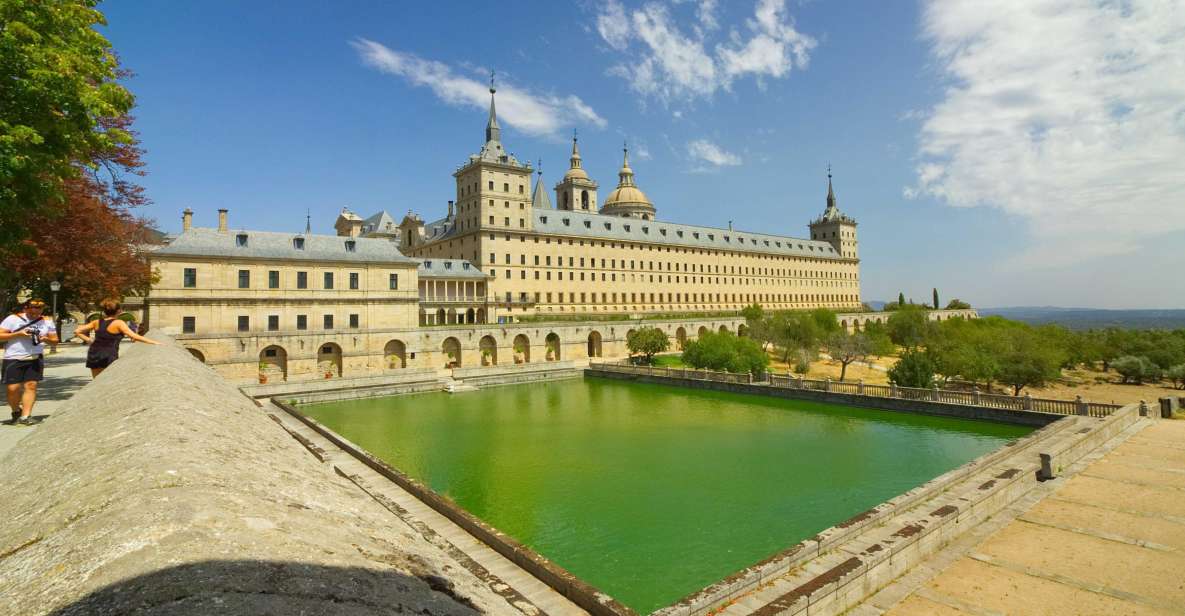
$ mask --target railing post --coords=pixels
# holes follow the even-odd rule
[[[1033,400],[1030,394],[1026,393],[1024,397],[1023,405],[1023,409],[1029,411],[1033,410]]]
[[[1149,416],[1149,408],[1145,400],[1140,399],[1139,404],[1139,412],[1140,416]]]
[[[824,382],[824,391],[829,392],[831,391],[831,380],[828,376]]]
[[[1087,416],[1089,413],[1089,406],[1083,399],[1081,395],[1077,395],[1075,401],[1076,415]]]
[[[898,386],[894,383],[890,383],[890,397],[894,398],[898,397]]]
[[[974,404],[978,406],[981,404],[981,393],[977,386],[973,386],[972,396]]]
[[[749,372],[748,375],[748,383],[751,384],[753,383],[753,376],[752,372]]]
[[[857,388],[859,396],[860,395],[864,395],[864,383],[862,379],[860,379],[857,384]]]
[[[940,393],[939,388],[937,384],[935,384],[932,389],[932,400],[936,402],[940,400]]]

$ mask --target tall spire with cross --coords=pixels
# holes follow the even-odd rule
[[[500,142],[500,128],[497,120],[495,104],[495,95],[496,91],[495,80],[495,72],[491,70],[489,91],[491,96],[490,100],[489,115],[486,131],[486,142]]]
[[[311,210],[306,209],[306,224],[305,235],[311,235]]]

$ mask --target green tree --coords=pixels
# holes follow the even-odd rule
[[[915,349],[909,349],[904,352],[898,361],[888,372],[889,381],[901,387],[926,388],[934,387],[935,366],[932,360],[925,352]]]
[[[899,292],[898,305],[898,307],[904,307],[906,304],[905,297],[903,293],[904,292]]]
[[[1061,376],[1061,368],[1065,361],[1065,352],[1058,343],[1057,339],[1044,332],[1022,324],[1018,324],[1005,330],[1004,345],[998,358],[999,366],[997,380],[1012,387],[1014,395],[1018,395],[1026,387],[1038,387]]]
[[[949,310],[970,309],[971,305],[967,302],[956,298],[947,303],[946,309]]]
[[[1143,356],[1126,355],[1115,359],[1111,363],[1112,367],[1121,375],[1123,384],[1141,384],[1147,381],[1152,382],[1158,381],[1162,375],[1162,371],[1154,362]]]
[[[31,212],[61,213],[66,197],[67,181],[80,178],[86,169],[95,167],[94,152],[106,152],[134,140],[125,127],[109,121],[126,115],[134,105],[134,97],[116,81],[121,75],[116,54],[107,40],[94,28],[107,22],[96,8],[97,0],[5,0],[0,3],[0,90],[0,246],[12,247],[29,232],[26,220]],[[4,261],[21,257],[10,252],[1,255]]]
[[[891,339],[894,343],[909,349],[917,348],[925,339],[929,323],[926,312],[918,307],[907,306],[900,309],[888,318],[887,328]]]
[[[814,320],[821,335],[825,337],[842,329],[835,311],[825,308],[815,308],[809,314],[811,319]]]
[[[1172,381],[1175,387],[1181,389],[1185,389],[1185,364],[1181,364],[1170,368],[1165,372],[1165,376]]]
[[[682,356],[683,362],[698,369],[720,370],[735,373],[751,373],[757,376],[764,375],[768,367],[769,359],[758,343],[748,338],[738,337],[729,332],[713,333],[709,332],[704,334],[697,340],[687,343]]]
[[[939,296],[937,289],[933,287],[933,306],[935,310],[940,309]]]
[[[817,321],[809,313],[796,312],[784,315],[779,324],[778,344],[783,350],[783,361],[789,362],[792,355],[799,350],[816,351],[824,334]]]
[[[870,344],[870,354],[879,357],[884,357],[894,353],[895,347],[888,333],[887,326],[883,323],[873,321],[865,324],[863,332],[868,339]]]
[[[839,380],[844,381],[846,377],[846,370],[849,365],[857,361],[863,361],[872,353],[872,345],[867,335],[860,332],[849,334],[842,330],[830,334],[826,341],[826,347],[830,356],[841,364],[841,372]]]
[[[631,355],[642,354],[646,363],[651,364],[655,354],[667,351],[670,343],[669,338],[665,332],[653,327],[645,327],[630,331],[627,335],[627,348]]]

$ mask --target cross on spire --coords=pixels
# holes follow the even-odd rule
[[[490,76],[490,83],[489,90],[491,94],[496,93],[495,78],[495,71],[491,69]]]

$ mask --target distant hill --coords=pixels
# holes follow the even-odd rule
[[[1054,323],[1073,329],[1085,329],[1115,327],[1131,329],[1170,329],[1185,328],[1185,309],[1161,309],[1115,310],[1080,308],[1043,307],[1003,307],[999,308],[981,308],[977,310],[981,316],[995,315],[1036,325]]]

